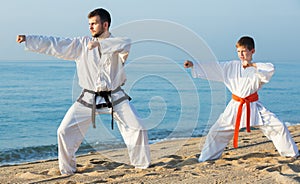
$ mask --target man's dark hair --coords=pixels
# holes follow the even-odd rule
[[[254,39],[248,36],[244,36],[240,38],[236,44],[236,47],[240,47],[241,46],[245,47],[249,50],[251,50],[255,48],[255,46]]]
[[[88,14],[88,18],[94,17],[95,16],[99,16],[101,20],[102,25],[104,22],[108,22],[108,27],[110,27],[111,21],[111,17],[108,11],[102,8],[99,8],[94,10]]]

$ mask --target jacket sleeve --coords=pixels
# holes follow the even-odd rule
[[[256,63],[257,70],[257,74],[261,80],[261,83],[268,83],[273,75],[275,71],[274,65],[270,63]]]
[[[62,59],[69,60],[76,60],[78,57],[82,52],[82,44],[79,38],[78,39],[62,38],[49,36],[38,36],[28,35],[30,36],[26,36],[25,49],[31,51],[49,55]]]
[[[203,79],[215,81],[222,82],[224,81],[223,70],[223,64],[218,62],[213,61],[211,62],[194,62],[193,65],[192,71],[192,76],[195,78],[201,78]]]
[[[109,37],[111,38],[107,38],[100,41],[100,49],[101,53],[105,54],[109,53],[120,52],[126,51],[129,52],[131,43],[131,40],[129,38],[115,37]]]

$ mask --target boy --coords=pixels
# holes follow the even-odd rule
[[[217,159],[221,157],[222,153],[233,136],[233,142],[235,149],[237,146],[239,129],[246,127],[247,131],[250,132],[250,126],[258,126],[263,131],[264,135],[271,140],[281,156],[293,157],[295,158],[299,156],[299,151],[286,126],[271,112],[266,109],[258,99],[257,91],[261,88],[263,84],[268,83],[274,73],[274,66],[270,63],[256,63],[252,62],[252,57],[255,52],[255,47],[254,40],[250,37],[246,36],[239,39],[236,45],[238,56],[241,61],[232,61],[219,63],[219,69],[220,73],[207,73],[204,69],[208,63],[194,63],[190,61],[184,61],[184,67],[188,68],[192,67],[192,73],[193,77],[203,78],[209,80],[222,81],[232,94],[232,99],[227,106],[224,112],[219,117],[215,124],[211,128],[208,134],[200,156],[198,160],[200,162]]]

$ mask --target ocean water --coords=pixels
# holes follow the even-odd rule
[[[0,61],[0,110],[0,165],[15,164],[25,162],[57,158],[57,148],[56,131],[67,110],[77,98],[80,92],[76,75],[75,62],[54,60],[52,61]],[[206,135],[209,128],[214,122],[225,107],[231,95],[222,84],[209,82],[204,80],[191,78],[190,71],[183,68],[181,61],[173,61],[156,58],[131,62],[126,65],[127,81],[123,88],[132,98],[132,103],[148,130],[150,144],[164,140],[199,136]],[[300,78],[299,63],[295,62],[275,62],[276,72],[270,83],[266,84],[259,93],[260,99],[267,108],[273,112],[284,122],[290,125],[299,124],[300,101],[299,97],[300,85],[296,80]],[[97,119],[97,128],[89,131],[77,154],[83,154],[97,150],[102,150],[125,147],[116,125],[113,131],[110,127],[110,115],[99,115]]]

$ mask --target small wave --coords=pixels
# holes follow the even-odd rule
[[[297,122],[284,122],[286,126],[289,126],[300,125],[300,122],[295,123]]]
[[[41,160],[45,160],[56,159],[58,155],[58,146],[56,145],[44,145],[46,146],[27,147],[16,149],[12,149],[0,150],[0,166],[7,165],[12,165],[19,164],[27,162],[32,162]],[[91,143],[83,142],[80,147],[76,153],[76,155],[80,155],[98,151],[105,150],[120,148],[124,148],[125,147],[124,143],[120,142],[99,142]]]
[[[57,145],[50,145],[46,146],[30,147],[29,147],[17,149],[13,149],[3,150],[0,151],[0,165],[5,165],[18,164],[20,163],[34,161],[39,160],[52,159],[56,157],[57,157]]]

